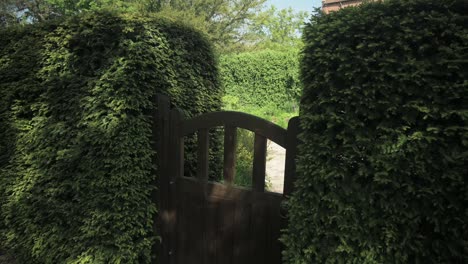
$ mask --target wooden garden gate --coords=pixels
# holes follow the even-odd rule
[[[270,264],[281,263],[281,254],[282,246],[278,240],[281,229],[285,227],[285,216],[280,204],[285,196],[291,193],[295,174],[295,160],[297,143],[298,121],[297,117],[290,119],[287,130],[265,120],[244,113],[228,111],[209,113],[191,119],[185,120],[178,109],[170,109],[170,104],[167,97],[159,95],[157,100],[158,110],[154,120],[158,143],[158,190],[154,198],[158,205],[159,214],[155,222],[155,228],[163,240],[157,249],[157,263],[180,264],[234,264],[241,263]],[[254,160],[252,178],[252,189],[232,186],[235,173],[236,156],[235,151],[237,127],[255,132],[254,149]],[[283,194],[265,191],[265,173],[267,138],[286,149],[285,177]],[[209,128],[224,126],[224,156],[223,183],[208,182],[209,164]],[[198,132],[198,161],[196,177],[184,177],[184,136]]]

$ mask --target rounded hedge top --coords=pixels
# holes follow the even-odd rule
[[[91,14],[23,27],[8,28],[0,30],[0,239],[13,249],[18,260],[27,263],[150,263],[151,245],[157,241],[152,229],[152,220],[156,210],[150,196],[155,175],[154,152],[152,146],[152,114],[155,110],[154,96],[157,92],[168,94],[175,105],[182,108],[190,115],[219,110],[221,105],[221,96],[215,60],[210,45],[200,34],[189,28],[159,19],[144,19],[103,13]]]
[[[302,81],[305,88],[301,106],[302,145],[300,149],[296,190],[288,203],[290,224],[283,237],[286,247],[284,257],[288,263],[461,263],[468,261],[468,212],[466,208],[468,197],[467,183],[468,169],[468,29],[466,22],[468,7],[463,0],[421,0],[407,1],[389,0],[382,3],[370,3],[328,14],[315,15],[306,27],[304,35],[305,46],[301,66]]]

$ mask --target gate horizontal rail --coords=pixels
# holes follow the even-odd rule
[[[229,127],[235,127],[248,130],[267,138],[271,140],[286,149],[286,130],[283,128],[273,123],[258,117],[246,113],[233,111],[220,111],[205,114],[198,116],[184,122],[181,129],[181,136],[183,136],[196,132],[201,129],[207,129],[220,126]]]

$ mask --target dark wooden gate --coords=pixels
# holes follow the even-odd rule
[[[248,114],[228,111],[209,113],[191,119],[185,120],[178,109],[171,109],[167,97],[160,95],[158,99],[158,113],[156,117],[159,141],[158,148],[159,169],[158,192],[155,198],[158,204],[159,213],[155,228],[162,238],[162,242],[158,251],[158,263],[183,264],[198,264],[281,263],[281,253],[282,247],[278,239],[285,222],[284,212],[281,208],[281,201],[292,191],[295,168],[294,160],[296,155],[298,124],[297,117],[291,119],[286,130],[270,122]],[[235,151],[238,127],[255,132],[254,151],[254,159],[251,189],[232,186],[235,175],[236,156]],[[265,174],[267,138],[286,149],[285,177],[283,194],[265,191]],[[208,181],[209,165],[209,128],[224,126],[224,155],[223,184]],[[184,177],[184,136],[198,132],[198,161],[196,177]]]

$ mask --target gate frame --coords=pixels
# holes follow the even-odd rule
[[[237,132],[237,128],[242,128],[255,133],[253,170],[252,175],[252,192],[265,192],[265,176],[267,139],[275,142],[286,150],[284,181],[284,187],[282,195],[282,201],[292,193],[296,176],[296,165],[297,147],[299,141],[297,137],[300,131],[298,116],[291,118],[286,129],[266,120],[243,112],[223,111],[208,113],[189,119],[184,119],[182,112],[176,108],[171,108],[170,100],[166,95],[158,94],[156,98],[157,111],[153,114],[153,140],[156,154],[153,161],[158,167],[154,183],[157,188],[152,195],[153,202],[157,205],[158,213],[154,216],[153,223],[154,234],[158,234],[161,238],[160,243],[155,243],[153,250],[152,263],[165,263],[172,264],[176,263],[175,255],[173,251],[177,237],[176,231],[177,221],[177,197],[176,182],[179,177],[183,177],[184,171],[184,144],[183,137],[198,132],[197,163],[197,178],[203,187],[208,180],[209,166],[209,128],[224,126],[224,154],[223,177],[229,188],[237,188],[231,185],[235,176]],[[286,212],[282,210],[281,228],[286,226]]]

